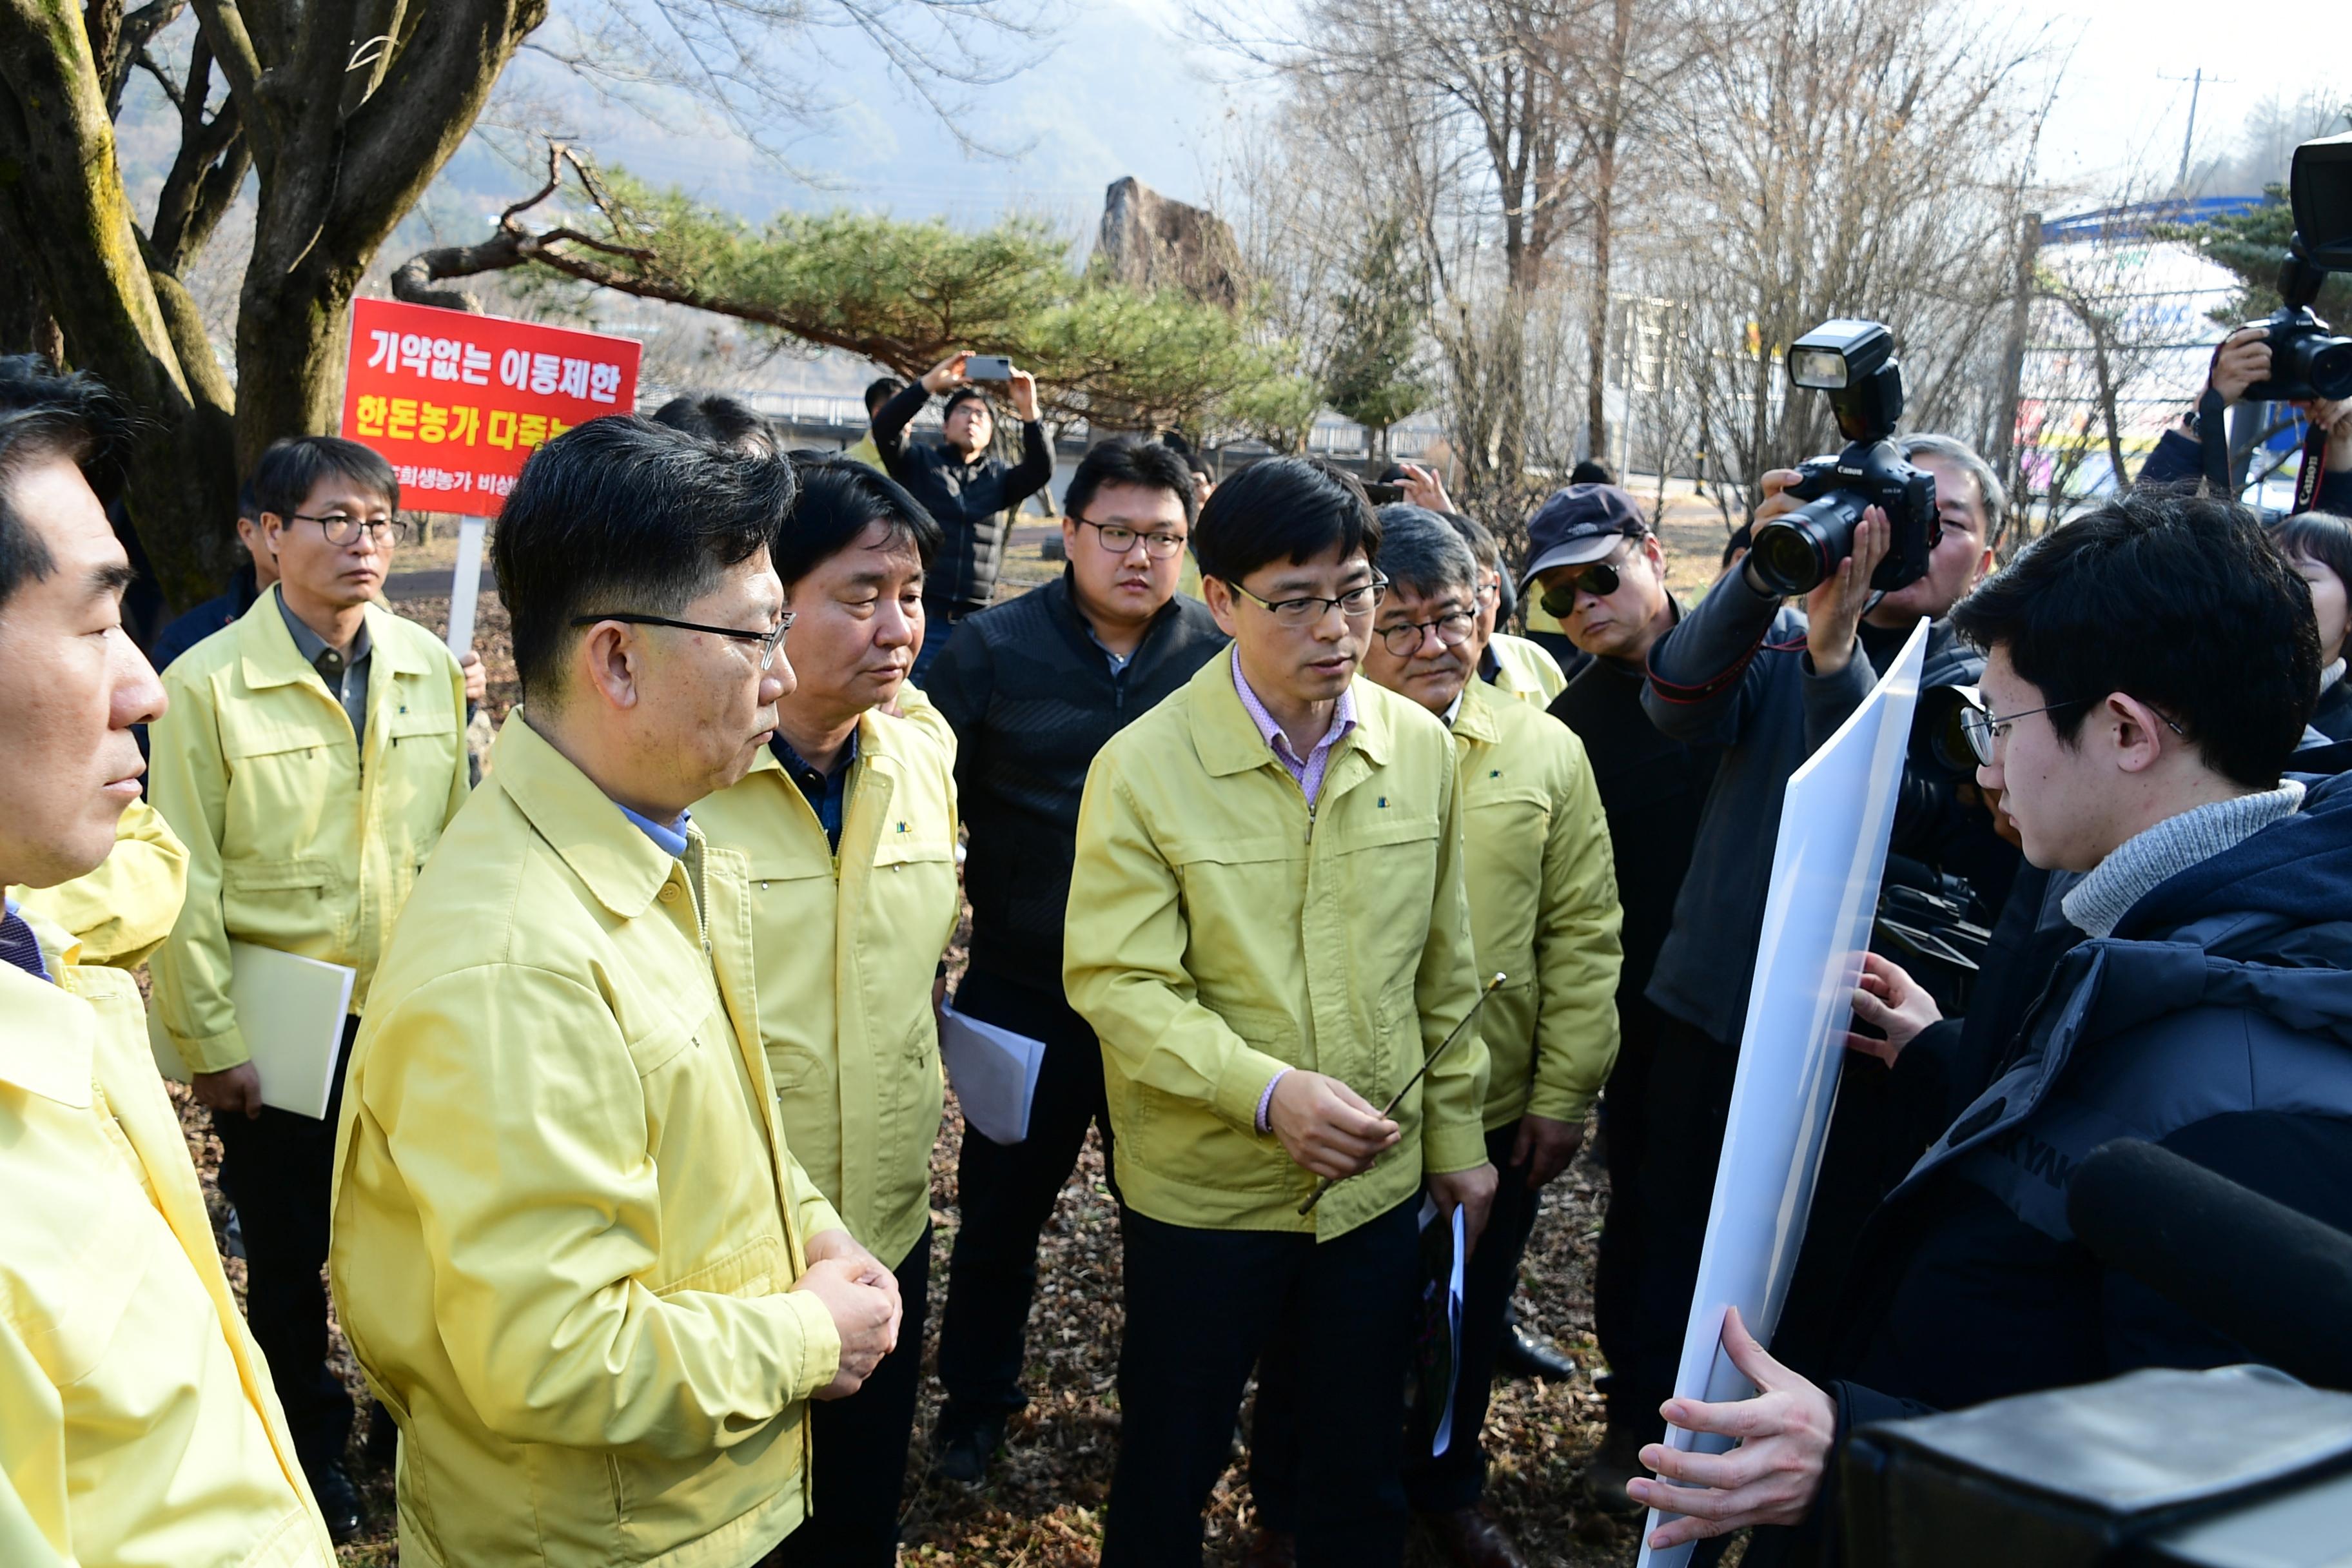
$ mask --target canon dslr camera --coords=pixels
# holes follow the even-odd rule
[[[2352,272],[2352,132],[2302,143],[2294,153],[2289,186],[2295,226],[2276,285],[2284,301],[2283,308],[2261,322],[2273,353],[2270,378],[2247,389],[2246,401],[2291,403],[2352,396],[2352,338],[2332,335],[2328,325],[2311,310],[2328,272]]]
[[[1852,552],[1854,531],[1868,506],[1881,507],[1893,526],[1889,551],[1871,580],[1881,592],[1895,590],[1925,575],[1941,531],[1933,476],[1910,464],[1891,438],[1905,402],[1889,329],[1876,322],[1834,319],[1800,338],[1787,351],[1787,369],[1793,385],[1827,392],[1840,432],[1849,443],[1835,458],[1815,458],[1797,466],[1801,479],[1785,492],[1807,503],[1755,529],[1748,564],[1760,586],[1782,596],[1802,595],[1831,576]]]

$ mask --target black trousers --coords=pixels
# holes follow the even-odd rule
[[[1698,1270],[1738,1063],[1738,1047],[1716,1041],[1694,1026],[1668,1016],[1663,1019],[1652,1064],[1640,1186],[1641,1253],[1632,1294],[1641,1338],[1628,1365],[1612,1365],[1610,1418],[1633,1426],[1640,1442],[1658,1441],[1665,1427],[1657,1407],[1672,1395]]]
[[[355,1412],[348,1391],[329,1365],[328,1293],[321,1275],[329,1256],[332,1164],[345,1069],[359,1020],[347,1018],[325,1118],[320,1121],[265,1105],[257,1119],[215,1113],[212,1122],[223,1143],[219,1184],[236,1210],[247,1263],[247,1325],[268,1366],[299,1458],[307,1472],[343,1459]]]
[[[1304,1568],[1375,1568],[1402,1562],[1407,1510],[1399,1474],[1398,1393],[1411,1359],[1419,1251],[1415,1196],[1328,1242],[1303,1233],[1203,1230],[1168,1224],[1129,1211],[1122,1216],[1126,1327],[1118,1376],[1123,1420],[1107,1521],[1102,1568],[1200,1568],[1203,1506],[1228,1461],[1235,1418],[1253,1364],[1294,1375],[1302,1440],[1297,1445],[1297,1562]]]
[[[1509,1164],[1519,1128],[1517,1121],[1486,1134],[1487,1152],[1500,1177],[1487,1225],[1465,1265],[1459,1372],[1447,1452],[1433,1458],[1425,1447],[1435,1428],[1433,1420],[1410,1420],[1405,1424],[1402,1477],[1406,1500],[1416,1511],[1443,1512],[1475,1506],[1483,1494],[1486,1466],[1481,1436],[1521,1258],[1541,1206],[1541,1193],[1528,1190],[1525,1168]],[[1250,1484],[1260,1521],[1275,1530],[1296,1530],[1299,1505],[1299,1459],[1305,1443],[1297,1359],[1268,1355],[1261,1361],[1251,1443]]]
[[[771,1556],[777,1568],[888,1568],[896,1562],[903,1485],[921,1376],[921,1356],[930,1268],[931,1233],[929,1226],[895,1271],[904,1306],[898,1345],[882,1360],[856,1394],[843,1400],[811,1402],[810,1412],[814,1498],[811,1516]]]
[[[1113,1146],[1099,1046],[1092,1030],[1061,996],[978,969],[968,972],[954,999],[960,1012],[1040,1040],[1045,1044],[1026,1138],[1020,1145],[1002,1146],[967,1127],[959,1161],[959,1228],[951,1251],[939,1352],[939,1372],[950,1407],[960,1414],[1017,1411],[1027,1402],[1020,1385],[1040,1234],[1078,1159],[1089,1124],[1099,1127],[1108,1172]]]
[[[1631,1369],[1641,1355],[1645,1335],[1660,1331],[1642,1317],[1636,1299],[1643,1256],[1641,1180],[1646,1151],[1649,1086],[1658,1037],[1666,1017],[1647,999],[1635,996],[1620,1001],[1621,1050],[1600,1100],[1598,1115],[1610,1186],[1596,1252],[1593,1290],[1596,1339],[1611,1369]],[[1632,1405],[1620,1406],[1614,1392],[1621,1384],[1632,1388],[1639,1380],[1614,1370],[1600,1384],[1612,1412],[1621,1420]]]

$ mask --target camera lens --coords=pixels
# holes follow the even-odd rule
[[[1835,571],[1837,564],[1851,553],[1854,531],[1865,502],[1852,492],[1835,491],[1757,529],[1749,559],[1757,578],[1767,590],[1784,597],[1808,593]]]
[[[2330,400],[2339,400],[2352,395],[2352,338],[2336,337],[2308,339],[2308,366],[2306,378],[2319,398]]]

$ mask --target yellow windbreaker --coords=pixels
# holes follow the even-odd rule
[[[77,962],[133,970],[148,961],[170,934],[184,901],[188,871],[189,852],[160,814],[144,800],[131,802],[119,820],[115,844],[104,863],[85,876],[47,889],[19,889],[14,894],[24,908],[38,912],[73,936],[80,944]]]
[[[1472,1005],[1477,988],[1464,889],[1463,816],[1451,737],[1433,716],[1365,679],[1354,685],[1359,726],[1333,748],[1315,809],[1260,734],[1235,691],[1229,647],[1175,694],[1108,742],[1092,764],[1081,807],[1066,931],[1066,992],[1101,1040],[1124,1199],[1154,1219],[1194,1227],[1344,1234],[1408,1198],[1428,1174],[1472,1169],[1486,1162],[1482,1126],[1487,1053],[1475,1036],[1456,1044],[1397,1110],[1403,1138],[1370,1172],[1337,1185],[1308,1217],[1296,1212],[1316,1180],[1254,1124],[1262,1094],[1281,1067],[1298,1066],[1342,1079],[1377,1108],[1400,1089]]]
[[[373,647],[363,746],[341,707],[301,655],[281,616],[274,586],[240,620],[176,659],[163,679],[171,706],[151,731],[150,797],[190,851],[187,896],[179,922],[153,962],[153,998],[163,1026],[192,1071],[221,1071],[250,1058],[227,996],[232,938],[357,969],[352,1010],[362,1011],[381,952],[419,869],[467,792],[463,677],[455,658],[425,628],[373,605],[365,613]]]
[[[1620,1042],[1614,996],[1621,963],[1621,911],[1607,824],[1582,742],[1566,725],[1473,679],[1454,721],[1465,825],[1469,912],[1480,974],[1502,971],[1511,978],[1487,1004],[1478,1026],[1491,1055],[1484,1124],[1495,1130],[1529,1112],[1559,1121],[1580,1122],[1613,1064]]]
[[[695,805],[692,816],[714,846],[743,856],[750,879],[761,1032],[786,1141],[859,1242],[895,1269],[921,1237],[929,1215],[929,1159],[941,1120],[943,1089],[931,996],[933,977],[960,915],[952,753],[909,721],[869,712],[859,721],[837,858],[812,806],[768,748],[738,784]]]
[[[1539,709],[1548,708],[1565,688],[1567,679],[1550,653],[1532,640],[1496,631],[1490,640],[1490,649],[1499,668],[1494,690]]]
[[[814,1296],[786,1291],[805,1268],[804,1238],[841,1226],[782,1139],[758,1033],[751,922],[741,858],[690,837],[684,859],[664,852],[517,713],[502,728],[493,770],[452,824],[404,912],[350,1062],[336,1152],[331,1279],[341,1321],[373,1388],[401,1426],[398,1487],[402,1559],[411,1568],[603,1568],[615,1562],[675,1568],[742,1568],[795,1528],[808,1509],[804,1400],[836,1373],[840,1341]]]
[[[148,1049],[142,1002],[132,977],[120,969],[82,965],[71,936],[29,911],[54,985],[0,963],[0,1561],[14,1568],[131,1563],[146,1568],[331,1568],[336,1555],[301,1474],[268,1371],[226,1284],[185,1140]]]

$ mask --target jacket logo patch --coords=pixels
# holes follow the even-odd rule
[[[1389,804],[1388,798],[1384,795],[1378,798],[1377,805],[1378,808],[1384,809],[1388,807]]]
[[[1489,775],[1490,779],[1497,779],[1501,776],[1498,769],[1496,770],[1490,770]]]

